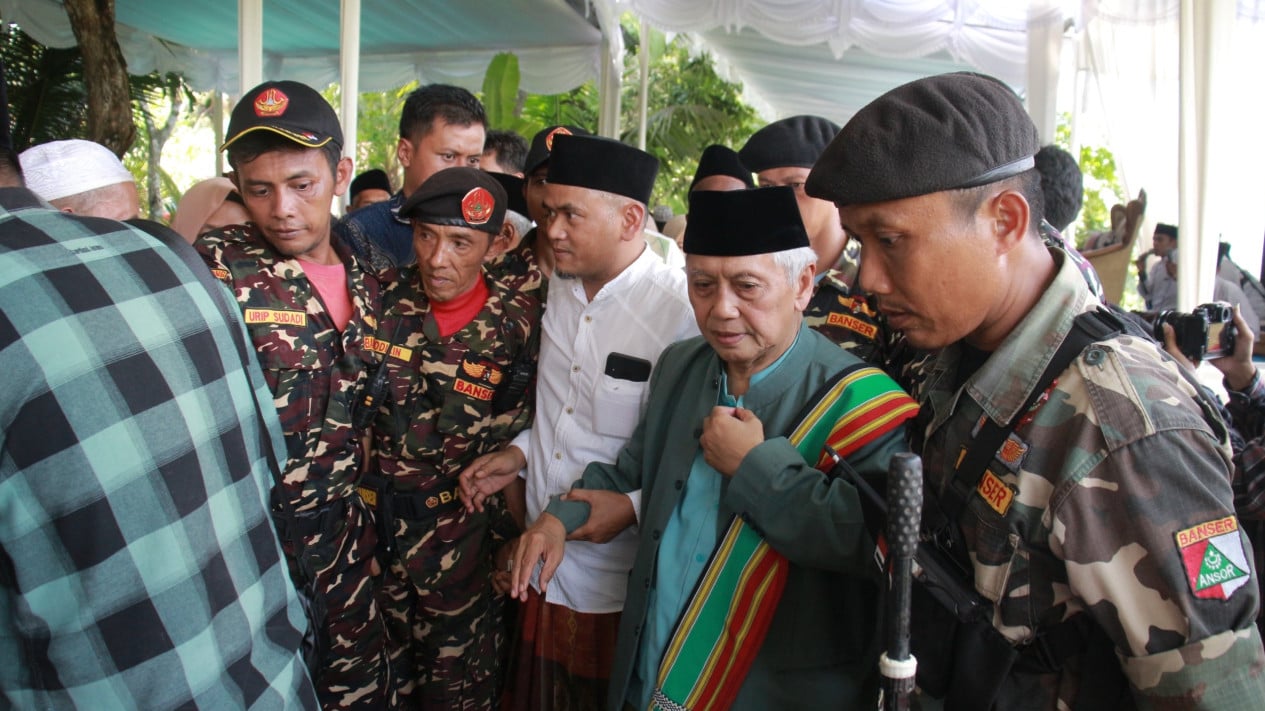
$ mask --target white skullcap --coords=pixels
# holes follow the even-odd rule
[[[50,201],[107,186],[127,182],[134,182],[134,177],[108,148],[95,142],[77,139],[50,142],[34,146],[21,153],[19,158],[28,188],[46,201]]]

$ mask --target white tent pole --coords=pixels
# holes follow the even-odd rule
[[[340,49],[341,123],[344,136],[343,155],[351,158],[355,163],[357,150],[360,39],[361,29],[361,0],[341,0],[340,19]],[[340,198],[345,209],[349,195],[345,194]]]
[[[212,93],[211,118],[215,151],[215,176],[224,175],[224,153],[218,149],[224,143],[224,105],[225,97],[217,88]]]
[[[1179,86],[1179,201],[1178,308],[1186,311],[1212,298],[1216,266],[1217,236],[1214,232],[1212,203],[1218,191],[1212,185],[1219,180],[1215,163],[1218,153],[1214,145],[1219,133],[1214,125],[1215,109],[1220,92],[1219,72],[1222,56],[1229,46],[1235,15],[1235,0],[1211,0],[1204,2],[1181,0],[1179,30],[1180,43]]]
[[[640,68],[638,149],[646,150],[648,110],[649,59],[650,45],[649,35],[650,29],[646,21],[642,20],[640,30],[640,48],[639,52]]]
[[[263,0],[238,0],[239,95],[244,95],[248,90],[263,82]]]
[[[1030,6],[1028,24],[1027,109],[1037,128],[1042,145],[1053,144],[1057,122],[1056,107],[1063,40],[1063,15],[1061,6],[1054,0],[1034,0]]]

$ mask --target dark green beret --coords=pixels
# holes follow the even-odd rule
[[[550,159],[554,137],[558,135],[580,135],[585,136],[592,135],[591,132],[577,126],[563,125],[553,125],[545,128],[537,132],[533,138],[524,163],[524,174],[528,176],[543,164]]]
[[[426,180],[404,203],[398,214],[423,223],[471,228],[496,235],[502,227],[507,201],[505,190],[498,181],[485,171],[469,167],[453,167],[439,171]]]
[[[654,156],[616,140],[595,136],[559,135],[554,137],[547,178],[547,182],[603,191],[625,196],[645,204],[649,202],[660,162]]]
[[[1015,93],[1001,81],[981,74],[963,72],[926,77],[893,89],[859,110],[838,134],[814,166],[806,182],[806,194],[844,206],[886,201],[989,184],[1031,169],[1040,146],[1035,126]]]
[[[752,172],[758,173],[768,169],[786,167],[811,167],[838,132],[838,125],[822,117],[806,115],[801,115],[780,120],[767,125],[752,135],[738,153],[741,163]]]
[[[690,186],[691,191],[700,180],[705,178],[720,175],[732,177],[741,181],[749,188],[756,187],[752,178],[752,172],[743,165],[737,153],[728,147],[716,143],[705,148],[701,156],[693,179]]]
[[[711,256],[742,256],[770,253],[811,246],[803,224],[794,191],[789,185],[748,190],[728,191],[696,191],[689,193],[689,216],[684,235],[683,251],[687,254]]]

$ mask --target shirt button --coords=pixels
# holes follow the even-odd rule
[[[679,490],[683,488],[683,481],[681,480],[676,480],[674,483],[675,489]]]
[[[574,410],[572,407],[567,407],[565,410],[566,414],[573,414]]]
[[[560,452],[556,452],[555,454],[555,458],[559,460],[563,459],[562,458],[562,454]]]
[[[652,540],[658,541],[660,538],[661,532],[658,530],[654,530],[652,533]]]
[[[572,370],[574,372],[579,372],[580,368],[581,367],[577,364],[578,365],[573,365]]]
[[[592,321],[592,317],[587,315],[585,316],[585,320],[586,322],[590,322]]]

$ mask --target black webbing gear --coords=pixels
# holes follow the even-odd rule
[[[351,421],[354,429],[361,432],[371,424],[381,403],[386,400],[389,393],[388,371],[386,364],[392,349],[400,338],[403,322],[401,319],[397,324],[381,358],[363,383],[352,403]]]
[[[284,469],[273,454],[273,443],[255,393],[256,385],[251,377],[249,365],[257,358],[255,351],[246,344],[236,308],[230,308],[225,293],[227,287],[212,276],[206,264],[194,249],[176,232],[150,220],[134,219],[126,222],[144,231],[164,244],[187,266],[210,295],[224,319],[242,362],[243,373],[251,390],[251,402],[254,408],[264,454],[274,482],[274,516],[279,513],[283,528],[292,533],[302,531],[294,506],[286,492],[283,480]],[[316,576],[302,537],[295,535],[289,540],[303,585],[297,592],[308,623],[308,628],[301,642],[301,655],[314,681],[320,676],[328,643],[325,627],[326,609],[323,597],[316,588]]]

